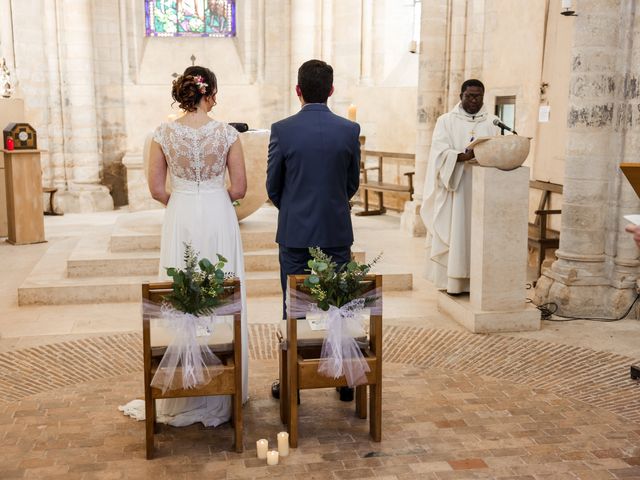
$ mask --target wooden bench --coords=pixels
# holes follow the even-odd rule
[[[412,200],[414,191],[413,186],[413,171],[404,174],[408,180],[407,184],[402,184],[387,182],[383,181],[383,169],[385,160],[391,161],[398,165],[402,165],[415,166],[415,154],[410,154],[378,151],[366,150],[362,149],[361,172],[362,177],[360,185],[360,189],[363,201],[364,211],[355,214],[361,216],[385,214],[386,210],[384,204],[384,193],[393,193],[407,195],[408,200]],[[369,200],[369,192],[376,192],[378,199],[378,208],[374,210],[370,209]],[[366,157],[377,157],[377,166],[366,167]],[[377,174],[375,179],[369,178],[369,172],[377,170]]]
[[[537,278],[540,278],[542,264],[546,256],[546,249],[559,249],[559,240],[560,236],[559,232],[548,228],[548,215],[561,214],[561,210],[556,210],[548,209],[552,193],[562,194],[563,190],[562,185],[542,181],[532,180],[529,185],[530,189],[541,190],[542,192],[537,210],[535,210],[535,219],[533,223],[529,223],[528,228],[528,248],[537,249]]]

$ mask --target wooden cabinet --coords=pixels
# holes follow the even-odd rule
[[[8,241],[13,244],[25,244],[45,242],[43,211],[41,167],[39,150],[17,150],[11,151],[3,150],[8,224]]]

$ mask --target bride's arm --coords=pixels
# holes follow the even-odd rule
[[[245,168],[243,151],[240,140],[238,138],[230,147],[227,157],[227,166],[229,173],[230,184],[229,185],[228,191],[231,201],[238,200],[244,198],[247,188],[246,172]]]
[[[150,193],[154,199],[165,205],[168,203],[170,196],[166,189],[167,163],[161,147],[156,141],[152,141],[150,149],[149,168],[149,176],[148,181]]]

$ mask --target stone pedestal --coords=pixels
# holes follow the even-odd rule
[[[0,130],[4,129],[9,123],[16,122],[25,122],[24,107],[24,102],[20,99],[10,99],[0,98]],[[7,206],[6,200],[5,177],[4,155],[0,150],[0,237],[6,237],[8,233]]]
[[[65,213],[86,213],[106,211],[110,211],[114,209],[114,203],[108,187],[94,183],[87,183],[73,182],[68,184],[68,190],[57,193],[54,200],[54,208]]]
[[[20,150],[10,151],[4,150],[5,174],[7,198],[8,232],[8,241],[13,244],[24,244],[45,242],[42,194],[42,180],[40,160],[40,150]]]
[[[522,167],[509,171],[477,166],[473,168],[473,194],[471,219],[471,236],[470,295],[451,296],[442,291],[439,295],[438,307],[474,333],[480,333],[536,330],[540,328],[540,312],[525,302],[525,289],[527,260],[528,196],[529,167]]]

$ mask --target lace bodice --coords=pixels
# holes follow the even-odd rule
[[[174,191],[193,191],[224,188],[226,160],[229,149],[238,137],[238,132],[228,124],[212,120],[198,128],[193,128],[174,121],[161,124],[154,132],[153,138],[161,147],[166,158]]]

